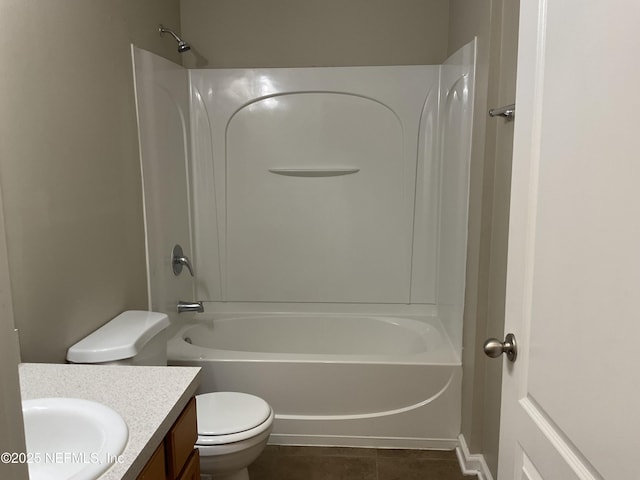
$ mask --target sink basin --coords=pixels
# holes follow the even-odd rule
[[[24,419],[27,453],[30,480],[47,480],[52,479],[67,480],[94,480],[115,463],[119,461],[118,457],[124,449],[128,438],[128,428],[121,416],[110,408],[97,402],[74,398],[43,398],[22,401]]]

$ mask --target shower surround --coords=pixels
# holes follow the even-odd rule
[[[471,42],[442,65],[432,66],[188,70],[133,46],[133,52],[145,202],[150,307],[171,314],[175,333],[169,349],[170,363],[203,365],[207,376],[202,387],[209,390],[237,389],[262,396],[275,407],[274,443],[431,448],[454,448],[460,428],[461,345],[475,48]],[[196,278],[172,274],[169,255],[175,243],[181,243],[195,265]],[[185,317],[174,314],[176,300],[204,300],[206,314]],[[340,400],[353,384],[358,386],[348,400]],[[421,345],[419,350],[403,351],[404,344]],[[308,392],[295,408],[293,400],[301,392]],[[379,397],[389,384],[382,403],[371,400]],[[310,398],[335,399],[317,404]]]

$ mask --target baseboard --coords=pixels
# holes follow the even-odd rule
[[[490,471],[483,455],[481,454],[471,454],[466,443],[464,436],[461,434],[459,437],[459,445],[456,449],[456,453],[463,475],[475,475],[478,480],[493,480],[493,477]]]
[[[454,450],[459,444],[458,440],[454,439],[432,439],[410,438],[386,437],[370,437],[318,435],[282,434],[271,434],[268,444],[277,445],[304,446],[334,446],[368,448],[420,449],[447,450]]]

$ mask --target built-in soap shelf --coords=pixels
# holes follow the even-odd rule
[[[335,168],[308,168],[304,169],[294,168],[269,168],[269,172],[279,175],[298,177],[327,177],[340,176],[352,174],[359,172],[360,168],[342,167]]]

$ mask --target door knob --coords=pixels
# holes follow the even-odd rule
[[[173,249],[172,256],[172,265],[173,273],[177,276],[182,272],[183,266],[186,266],[190,273],[193,278],[194,274],[193,269],[188,257],[184,256],[182,248],[179,244],[176,244]]]
[[[504,343],[494,338],[490,338],[485,341],[483,348],[485,354],[492,358],[497,358],[505,352],[509,361],[514,362],[517,357],[517,343],[514,334],[510,333],[506,335]]]

